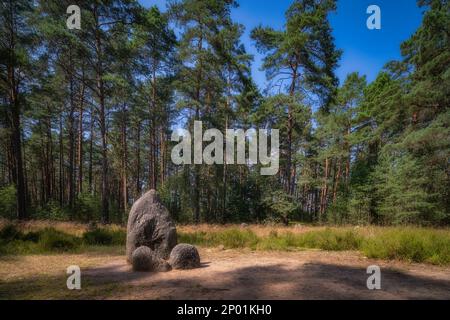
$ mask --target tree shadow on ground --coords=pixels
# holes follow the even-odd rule
[[[401,271],[389,269],[382,269],[381,290],[368,290],[366,284],[368,276],[365,268],[333,264],[317,263],[309,263],[294,267],[282,264],[238,267],[227,271],[213,269],[214,263],[204,263],[202,268],[184,271],[176,270],[164,273],[133,272],[129,265],[119,263],[97,268],[92,268],[82,271],[82,290],[69,291],[66,286],[67,275],[63,274],[52,277],[38,275],[31,278],[0,282],[0,299],[108,299],[209,299],[288,299],[292,300],[303,299],[450,299],[450,276],[448,280],[414,275]]]
[[[281,264],[236,268],[232,270],[219,272],[209,268],[184,271],[172,271],[165,274],[138,274],[131,272],[124,272],[123,267],[116,270],[99,269],[95,273],[104,275],[103,280],[107,282],[118,282],[130,284],[130,280],[136,280],[132,285],[130,295],[138,298],[197,299],[450,299],[450,278],[445,280],[413,275],[405,272],[389,269],[382,269],[381,290],[369,290],[366,283],[369,276],[365,268],[321,263],[310,263],[294,268]]]

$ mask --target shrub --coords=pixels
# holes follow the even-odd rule
[[[99,213],[101,210],[101,202],[98,196],[91,195],[90,193],[84,193],[79,195],[75,202],[74,210],[73,211],[75,214],[77,219],[83,221],[89,221],[96,220],[100,218]]]
[[[23,234],[16,226],[12,224],[8,224],[3,227],[0,231],[0,241],[10,242],[11,241],[18,240],[22,239],[23,235]]]
[[[279,191],[270,192],[264,197],[262,202],[266,208],[276,216],[280,218],[282,222],[286,225],[288,225],[290,220],[292,216],[299,208],[298,206],[292,197],[288,195],[284,192],[279,190]]]
[[[42,249],[46,251],[70,251],[78,247],[80,243],[79,238],[51,228],[46,228],[40,232],[39,240],[39,244]]]
[[[98,228],[84,233],[82,237],[75,236],[52,228],[47,228],[37,231],[32,231],[25,233],[21,232],[15,225],[7,225],[0,230],[0,255],[9,254],[36,254],[54,252],[68,252],[80,249],[83,245],[90,246],[125,245],[126,236],[126,232],[120,229],[116,230],[102,229]],[[87,247],[82,248],[87,250]]]
[[[15,255],[32,254],[41,253],[42,249],[39,245],[39,244],[34,242],[21,240],[15,240],[10,242],[4,243],[0,243],[0,255]]]
[[[88,245],[121,245],[125,244],[126,236],[125,231],[119,230],[113,231],[105,229],[96,228],[95,230],[88,231],[83,234],[83,242]]]
[[[0,188],[0,216],[10,219],[14,218],[16,213],[16,190],[14,185],[10,185],[2,188]]]
[[[29,232],[25,234],[18,229],[15,225],[10,224],[3,227],[0,231],[0,255],[11,254],[21,254],[36,253],[41,251],[37,244],[40,236],[38,232]]]
[[[40,232],[36,232],[30,231],[32,232],[28,232],[22,236],[22,240],[24,241],[28,241],[36,243],[38,243],[40,238]]]
[[[59,202],[52,200],[40,207],[36,208],[35,212],[32,214],[34,219],[45,219],[50,220],[61,221],[66,220],[69,216],[69,215],[68,211],[60,206]]]
[[[94,245],[110,245],[112,242],[112,237],[110,233],[105,230],[97,228],[91,231],[88,231],[83,234],[83,240],[85,244]]]

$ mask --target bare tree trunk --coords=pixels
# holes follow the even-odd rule
[[[109,223],[109,197],[108,174],[108,169],[107,146],[107,142],[106,123],[104,105],[104,98],[102,93],[100,100],[100,106],[101,104],[100,113],[100,126],[102,146],[101,152],[102,164],[102,171],[101,192],[102,214],[102,223]]]
[[[335,204],[337,199],[337,194],[339,185],[339,181],[341,176],[341,159],[339,159],[338,162],[337,175],[336,173],[334,186],[333,193],[333,204]]]
[[[227,207],[226,209],[227,201],[227,164],[226,159],[224,159],[223,164],[223,182],[222,180],[223,186],[222,219],[221,219],[223,223],[225,223],[227,219]],[[228,112],[231,108],[231,71],[230,66],[228,66],[227,89],[227,96],[225,108],[225,126],[224,131],[225,133],[228,127]]]
[[[293,116],[292,103],[290,102],[288,106],[288,122],[287,126],[288,136],[288,140],[286,170],[286,180],[287,178],[286,184],[287,184],[286,188],[286,192],[290,195],[292,195],[293,187],[292,188],[293,176],[296,174],[292,172],[292,156],[293,134],[294,121]],[[290,97],[293,98],[295,94],[296,85],[297,71],[297,65],[292,66],[292,79],[289,92]]]
[[[48,199],[53,199],[54,197],[54,170],[53,149],[53,145],[51,129],[51,120],[49,116],[48,116],[45,121],[46,127],[46,151],[47,157],[48,171],[47,184]]]
[[[156,88],[157,84],[156,79],[156,62],[153,61],[152,76],[152,80],[151,84],[152,90],[152,100],[149,106],[149,119],[150,123],[149,134],[149,143],[150,147],[149,154],[149,175],[150,185],[151,189],[156,189],[156,139],[155,134],[156,136],[156,123],[155,119],[156,117],[157,103]]]
[[[291,164],[292,158],[292,133],[293,123],[291,105],[289,105],[288,110],[288,141],[287,152],[286,173],[286,192],[291,195],[291,168],[292,162]]]
[[[194,165],[194,222],[199,224],[200,220],[200,178],[200,172],[199,165]],[[198,61],[199,66],[198,70],[197,81],[195,96],[196,101],[200,104],[201,85],[203,77],[203,63],[202,58],[203,57],[199,56]],[[202,52],[203,48],[203,34],[201,34],[198,43],[198,52]],[[200,120],[200,112],[198,104],[195,111],[195,120]]]
[[[122,188],[123,204],[123,208],[125,215],[128,211],[128,204],[127,181],[127,173],[128,153],[126,132],[127,130],[127,111],[125,105],[124,106],[123,114],[122,129],[122,136],[121,134],[122,142]],[[120,216],[120,223],[122,223],[122,220]]]
[[[70,80],[70,108],[68,120],[68,138],[69,142],[68,155],[69,164],[68,175],[68,186],[69,192],[68,191],[69,200],[68,198],[69,207],[73,209],[75,191],[74,184],[74,115],[75,107],[74,96],[73,79],[71,76]],[[69,214],[72,215],[72,212]]]
[[[79,117],[78,122],[79,126],[78,131],[78,141],[77,150],[78,170],[78,174],[77,193],[82,195],[83,189],[83,132],[84,134],[83,127],[83,118],[84,106],[85,84],[82,80],[81,86],[79,104]],[[84,67],[83,69],[83,78],[84,76]]]
[[[108,173],[109,169],[108,164],[107,128],[106,119],[105,100],[102,59],[103,52],[100,35],[99,19],[96,4],[94,7],[94,16],[96,24],[95,42],[97,59],[96,70],[96,79],[99,103],[99,123],[101,135],[101,140],[102,146],[101,150],[102,170],[101,192],[102,214],[102,222],[106,224],[109,223],[109,196]]]
[[[166,152],[166,145],[165,128],[162,126],[160,126],[160,183],[161,187],[164,184],[165,180],[166,168],[165,170]]]
[[[59,199],[60,207],[64,207],[64,157],[63,136],[63,122],[62,109],[60,114],[59,129],[59,180]]]
[[[222,222],[225,223],[227,219],[227,210],[226,206],[227,200],[227,167],[226,158],[224,162],[223,160],[223,182],[222,180],[223,186],[223,194],[222,213]],[[228,126],[228,117],[226,114],[225,123],[225,130],[227,130]]]
[[[351,147],[349,143],[347,142],[348,157],[347,158],[345,172],[345,184],[348,191],[348,187],[350,178],[350,172],[351,154]],[[347,129],[347,138],[350,136],[351,132],[350,124]]]
[[[152,159],[152,188],[156,190],[157,186],[157,182],[158,178],[157,169],[158,148],[156,124],[157,123],[153,122],[152,131],[153,142],[152,147],[153,145],[152,152],[153,152]]]
[[[45,204],[49,200],[48,193],[48,158],[47,145],[45,141],[44,142],[43,125],[41,119],[38,120],[38,125],[40,133],[40,141],[41,147],[40,158],[41,180],[41,205]]]
[[[148,168],[149,172],[149,179],[150,189],[156,189],[156,179],[157,181],[156,174],[156,151],[155,130],[155,122],[151,120],[151,123],[149,131],[149,164]]]
[[[89,155],[88,176],[88,190],[90,194],[94,194],[93,183],[93,143],[95,135],[94,126],[95,121],[94,112],[94,108],[91,109],[90,120],[90,130],[89,151]]]
[[[320,205],[320,208],[319,221],[322,222],[323,214],[325,213],[326,209],[327,200],[328,194],[328,184],[329,164],[329,160],[330,159],[326,158],[325,163],[324,182],[322,189]]]
[[[140,120],[137,125],[137,137],[136,146],[137,144],[136,153],[136,192],[135,197],[136,199],[140,196],[141,192],[141,187],[140,174],[141,166],[140,151],[141,145],[140,147],[141,141],[141,125]]]
[[[26,199],[26,188],[24,174],[24,170],[22,149],[21,114],[19,98],[19,79],[16,78],[15,56],[16,34],[16,19],[12,0],[8,2],[9,15],[7,20],[6,27],[8,30],[8,39],[4,40],[8,42],[8,50],[9,54],[7,66],[8,95],[10,108],[11,141],[13,164],[14,164],[13,175],[14,181],[16,188],[16,213],[18,219],[23,220],[28,218]]]

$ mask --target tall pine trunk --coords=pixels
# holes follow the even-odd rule
[[[19,220],[23,220],[27,218],[26,189],[24,171],[22,143],[21,116],[21,108],[19,98],[19,81],[16,77],[16,63],[15,59],[16,41],[16,13],[15,13],[13,1],[8,1],[8,18],[6,24],[8,35],[8,39],[4,39],[4,42],[8,42],[7,47],[8,56],[7,69],[8,97],[10,110],[11,144],[11,151],[13,166],[13,178],[16,189],[16,215]]]
[[[126,134],[127,128],[127,110],[124,104],[123,115],[122,125],[121,132],[122,156],[122,181],[121,186],[122,184],[123,207],[123,212],[126,214],[128,211],[128,206],[127,173],[128,153],[127,138]],[[122,214],[119,218],[119,223],[122,223]]]
[[[78,141],[77,150],[78,170],[77,193],[82,195],[83,189],[83,133],[84,135],[83,126],[84,104],[85,85],[83,80],[81,84],[79,103],[79,111],[78,126],[79,124],[78,131],[78,136],[77,143]],[[83,78],[84,76],[84,67],[83,69]]]
[[[319,222],[322,222],[323,216],[325,214],[326,210],[328,194],[328,184],[329,164],[329,159],[327,158],[326,157],[325,162],[324,180],[321,194],[320,207]]]
[[[109,196],[108,173],[108,157],[107,134],[106,113],[105,98],[103,74],[103,53],[100,32],[101,32],[101,28],[99,24],[99,19],[96,4],[94,7],[94,15],[96,23],[95,38],[95,46],[97,59],[96,64],[96,77],[97,91],[99,106],[99,115],[98,113],[101,138],[101,206],[102,222],[106,224],[109,223]]]
[[[62,107],[61,109],[59,123],[59,199],[60,207],[64,207],[64,156],[63,135],[63,124]]]
[[[95,137],[95,131],[94,127],[95,119],[94,109],[92,106],[91,110],[90,119],[90,130],[89,149],[89,153],[88,174],[88,190],[91,195],[94,191],[93,186],[93,145]]]
[[[71,75],[69,81],[70,85],[70,108],[68,120],[68,138],[69,142],[68,151],[68,159],[69,163],[68,174],[68,202],[71,209],[73,208],[75,191],[74,184],[74,144],[75,146],[74,139],[74,126],[75,128],[74,121],[75,121],[74,116],[75,106],[74,89],[74,85],[72,76]]]
[[[141,173],[140,175],[141,169],[141,123],[142,122],[138,121],[136,131],[136,168],[135,189],[135,199],[136,199],[140,196],[141,192],[141,183],[140,178],[141,180]]]

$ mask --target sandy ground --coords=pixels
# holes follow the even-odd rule
[[[133,272],[121,254],[99,255],[68,255],[26,256],[0,260],[0,299],[183,299],[360,299],[450,299],[450,268],[446,268],[420,264],[409,264],[401,262],[390,262],[367,259],[355,252],[335,252],[313,251],[289,252],[254,252],[247,250],[200,249],[202,260],[202,268],[184,271],[175,270],[165,273],[145,273]],[[74,264],[80,265],[82,272],[82,289],[78,291],[69,291],[66,287],[65,267]],[[366,288],[367,275],[366,270],[369,265],[379,265],[382,273],[381,290],[371,291]]]

